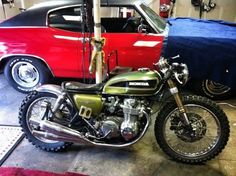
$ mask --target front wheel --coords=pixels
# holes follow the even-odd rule
[[[213,158],[220,153],[227,143],[229,136],[229,123],[227,118],[224,112],[218,107],[216,103],[206,98],[198,96],[183,96],[182,100],[186,110],[191,126],[191,127],[184,125],[183,121],[181,117],[178,109],[175,102],[170,102],[165,105],[160,111],[155,123],[155,134],[157,142],[164,152],[174,159],[181,162],[188,163],[200,163],[204,162]]]

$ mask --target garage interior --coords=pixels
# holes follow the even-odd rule
[[[151,126],[142,140],[132,146],[119,149],[115,148],[91,146],[75,144],[65,151],[57,153],[43,151],[33,146],[23,137],[11,153],[6,157],[2,163],[1,167],[5,168],[10,167],[61,173],[71,172],[94,176],[112,175],[113,176],[137,176],[141,175],[154,176],[163,176],[176,175],[180,176],[191,175],[202,176],[200,175],[211,176],[236,176],[236,120],[235,116],[236,112],[236,98],[233,96],[225,100],[217,100],[218,105],[224,110],[228,118],[230,126],[230,138],[224,150],[217,157],[212,160],[200,165],[183,164],[175,161],[170,158],[161,150],[157,144],[153,133],[154,127],[155,115],[154,115]],[[26,95],[17,91],[10,86],[6,80],[4,74],[0,74],[0,126],[3,125],[11,127],[19,127],[19,121],[18,117],[19,109],[22,101]],[[236,0],[214,0],[216,7],[210,11],[202,13],[202,19],[210,19],[223,20],[229,22],[236,23]],[[0,22],[20,13],[22,9],[26,9],[34,5],[44,0],[16,0],[10,3],[2,0],[0,3]],[[199,8],[192,5],[190,0],[176,0],[173,10],[172,17],[186,17],[199,18]],[[160,0],[146,0],[145,2],[155,11],[160,14]],[[0,137],[5,134],[0,132]],[[1,138],[0,140],[0,148],[1,146]]]

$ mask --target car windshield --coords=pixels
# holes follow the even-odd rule
[[[165,29],[166,25],[166,21],[163,19],[158,15],[150,8],[147,6],[143,4],[140,5],[140,6],[142,9],[150,19],[155,27],[159,32],[163,32]]]

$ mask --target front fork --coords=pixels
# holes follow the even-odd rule
[[[189,125],[190,124],[189,120],[187,116],[186,110],[182,102],[178,89],[176,85],[173,81],[174,80],[169,79],[167,82],[169,86],[169,89],[174,98],[177,105],[180,113],[182,117],[185,124],[185,125]]]

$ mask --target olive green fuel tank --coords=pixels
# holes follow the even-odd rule
[[[150,96],[160,91],[162,84],[161,85],[161,80],[163,79],[160,73],[155,71],[148,71],[144,70],[146,71],[138,71],[130,72],[118,75],[110,79],[105,85],[103,89],[103,93],[105,94],[126,95],[126,94],[132,96]]]

